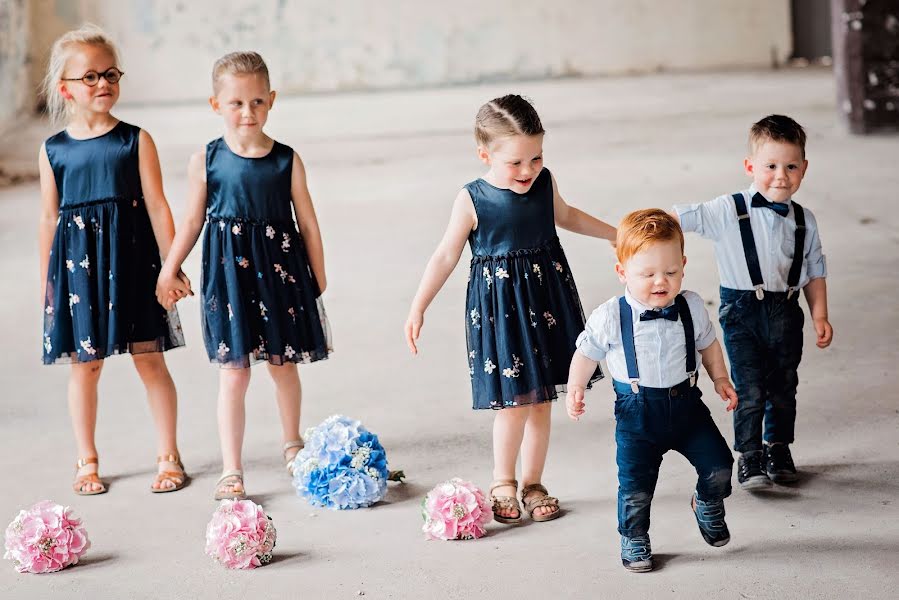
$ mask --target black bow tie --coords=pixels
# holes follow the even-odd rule
[[[770,209],[782,217],[786,217],[789,212],[789,204],[776,202],[771,202],[764,198],[758,191],[752,198],[751,205],[753,207],[765,207]]]
[[[673,305],[666,308],[658,310],[649,310],[641,312],[639,319],[641,321],[647,321],[662,318],[672,321],[677,321],[678,317],[678,310],[676,305]]]

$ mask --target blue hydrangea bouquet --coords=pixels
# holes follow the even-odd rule
[[[317,426],[305,431],[305,447],[297,454],[293,464],[293,483],[298,495],[313,505],[336,509],[351,509],[367,507],[381,500],[386,493],[388,479],[399,480],[401,472],[391,473],[388,469],[386,453],[377,436],[366,429],[360,422],[341,415],[332,415]]]

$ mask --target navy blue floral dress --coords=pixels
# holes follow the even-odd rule
[[[466,185],[477,214],[478,224],[469,237],[472,254],[465,315],[469,366],[475,409],[499,409],[554,400],[566,382],[576,339],[584,327],[584,315],[573,276],[556,233],[554,218],[552,179],[549,170],[543,169],[525,195],[498,188],[481,179]],[[598,368],[590,382],[602,378],[602,372]]]
[[[318,284],[310,267],[305,245],[293,218],[291,188],[294,150],[276,141],[270,153],[258,158],[241,157],[230,150],[222,137],[209,143],[206,149],[207,217],[203,246],[202,319],[205,344],[210,361],[229,368],[243,368],[262,360],[277,365],[288,363],[307,363],[327,358],[332,349],[329,328]]]
[[[82,362],[103,359],[114,354],[158,352],[185,345],[177,310],[166,311],[156,300],[155,287],[161,264],[160,255],[143,198],[139,170],[139,127],[119,121],[107,134],[79,141],[63,131],[45,140],[46,152],[53,171],[59,199],[59,215],[48,267],[44,309],[43,362],[47,364]]]

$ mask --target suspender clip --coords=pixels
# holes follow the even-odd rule
[[[694,371],[689,374],[689,384],[691,388],[695,387],[697,379],[697,373],[698,372]]]
[[[787,293],[787,300],[791,299],[794,294],[798,291],[798,287],[789,287]]]
[[[748,219],[750,218],[748,213],[744,213],[746,214],[738,214],[738,220]]]
[[[630,379],[631,389],[634,394],[638,394],[639,392],[639,379]]]
[[[759,285],[755,286],[755,294],[758,300],[763,300],[764,296],[764,292],[762,283]]]

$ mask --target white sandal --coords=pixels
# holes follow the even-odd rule
[[[293,477],[294,473],[294,463],[296,455],[295,453],[291,458],[287,459],[287,451],[298,447],[298,452],[304,448],[305,444],[301,438],[299,440],[287,441],[282,448],[282,456],[286,462],[285,467],[290,476]]]

